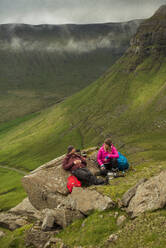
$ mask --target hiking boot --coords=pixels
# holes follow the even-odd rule
[[[99,179],[96,180],[95,185],[101,185],[105,184],[105,181],[104,180],[99,178]]]

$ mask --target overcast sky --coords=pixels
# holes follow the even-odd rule
[[[132,20],[132,19],[147,18],[151,16],[161,5],[166,4],[166,0],[0,0],[0,23],[18,23],[41,24],[52,24],[75,23],[85,23],[118,22]]]

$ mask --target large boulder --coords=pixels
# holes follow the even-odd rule
[[[40,167],[32,172],[28,175],[24,176],[22,180],[23,185],[28,195],[28,197],[31,203],[36,209],[41,210],[47,208],[48,208],[52,209],[57,207],[63,200],[68,193],[67,187],[66,186],[69,173],[63,170],[62,166],[62,162],[64,158],[64,156],[62,156]]]
[[[139,186],[146,181],[148,180],[146,179],[141,179],[138,183],[126,192],[123,196],[121,200],[121,205],[124,207],[128,207],[129,203],[133,197],[134,197]]]
[[[69,207],[71,207],[71,208],[79,211],[85,215],[89,215],[93,210],[100,210],[102,211],[110,208],[115,206],[113,201],[108,197],[103,195],[95,190],[90,189],[86,188],[76,188],[76,186],[73,190],[71,195],[69,195],[67,200],[68,202]]]
[[[166,171],[162,171],[158,176],[153,177],[147,181],[139,185],[134,196],[133,196],[128,205],[127,212],[130,213],[133,218],[146,211],[153,211],[155,210],[164,208],[166,205]]]
[[[28,195],[29,200],[34,207],[39,210],[45,209],[46,208],[53,209],[58,207],[65,199],[69,192],[66,186],[67,186],[67,179],[70,174],[70,172],[65,171],[62,167],[62,163],[65,155],[60,157],[45,164],[37,169],[33,171],[28,175],[24,176],[22,180],[23,185]],[[91,172],[95,173],[98,169],[94,160],[89,157],[87,159],[87,166],[91,171]],[[93,148],[93,152],[95,149],[97,148]]]

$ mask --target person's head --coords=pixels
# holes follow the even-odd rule
[[[112,140],[109,138],[107,138],[104,142],[104,143],[106,150],[109,150],[111,148],[112,144]]]
[[[76,152],[76,148],[75,150],[74,146],[70,145],[69,147],[68,145],[67,154],[72,154]]]

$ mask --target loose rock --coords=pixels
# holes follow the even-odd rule
[[[127,218],[123,215],[121,216],[119,216],[117,220],[117,225],[119,226],[123,224],[126,219]]]
[[[111,234],[108,239],[108,242],[116,242],[118,238],[119,237],[115,234]]]
[[[2,231],[0,231],[0,239],[4,237],[5,235],[6,234]]]

